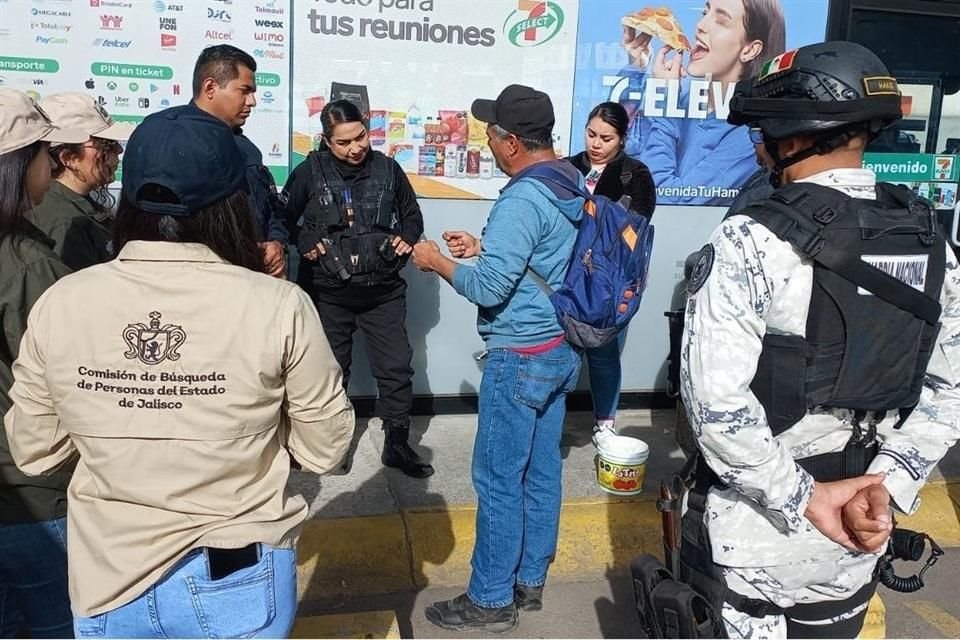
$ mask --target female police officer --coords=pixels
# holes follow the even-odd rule
[[[406,284],[399,272],[423,230],[422,215],[413,189],[397,162],[370,148],[367,124],[358,106],[342,99],[328,104],[321,113],[324,144],[293,171],[281,196],[286,206],[288,226],[302,256],[297,282],[310,294],[317,307],[328,340],[343,371],[345,388],[349,381],[354,333],[359,325],[365,336],[372,372],[377,381],[379,394],[378,408],[386,434],[381,463],[417,478],[426,478],[434,472],[408,444],[412,390],[412,350],[405,330]]]

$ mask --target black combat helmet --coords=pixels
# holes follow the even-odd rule
[[[774,173],[779,174],[786,167],[813,155],[829,153],[859,133],[866,132],[872,138],[902,117],[900,93],[896,79],[891,76],[886,66],[872,51],[857,43],[842,41],[815,44],[786,52],[762,65],[757,76],[738,82],[730,106],[728,122],[735,125],[749,125],[762,131],[765,145],[775,161]],[[799,134],[814,134],[815,141],[812,147],[788,159],[779,159],[774,141],[789,138]]]
[[[838,41],[816,44],[789,51],[765,63],[756,77],[740,81],[731,100],[728,122],[735,125],[748,124],[759,127],[767,138],[778,140],[805,133],[815,133],[858,125],[857,129],[875,134],[902,117],[898,84],[882,61],[870,50],[854,42]]]

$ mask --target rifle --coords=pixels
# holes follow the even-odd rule
[[[661,514],[663,534],[664,560],[665,564],[676,579],[680,574],[680,561],[681,513],[684,484],[683,478],[679,475],[674,475],[670,484],[660,481],[659,497],[656,507]]]

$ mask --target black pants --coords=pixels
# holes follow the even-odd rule
[[[378,385],[378,414],[384,420],[409,416],[412,406],[412,350],[405,327],[406,307],[406,296],[402,295],[394,299],[380,303],[350,305],[346,304],[334,304],[314,299],[328,341],[337,361],[343,371],[344,389],[348,386],[351,373],[353,336],[358,326],[363,333],[372,373]]]

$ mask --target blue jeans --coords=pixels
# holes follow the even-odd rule
[[[69,598],[66,547],[66,517],[48,521],[0,526],[0,636],[7,638],[17,637],[21,628],[29,632],[30,638],[61,638],[73,636],[72,617]]]
[[[260,544],[261,558],[255,565],[241,569],[219,580],[210,580],[206,553],[201,549],[192,551],[138,598],[111,611],[89,617],[75,617],[74,624],[77,638],[226,638],[251,637],[286,638],[294,622],[297,605],[296,582],[296,552],[291,549],[278,549]]]
[[[615,420],[620,395],[622,378],[621,369],[621,354],[626,337],[626,327],[618,335],[616,339],[599,348],[585,350],[588,367],[591,393],[596,420]]]
[[[478,427],[473,455],[472,476],[478,499],[476,538],[471,564],[473,569],[467,594],[476,605],[489,608],[502,607],[513,602],[515,585],[540,586],[545,583],[548,566],[556,550],[560,511],[562,466],[560,444],[565,413],[565,397],[576,385],[581,356],[565,342],[550,351],[536,355],[522,355],[507,349],[493,349],[489,353],[480,385]]]

